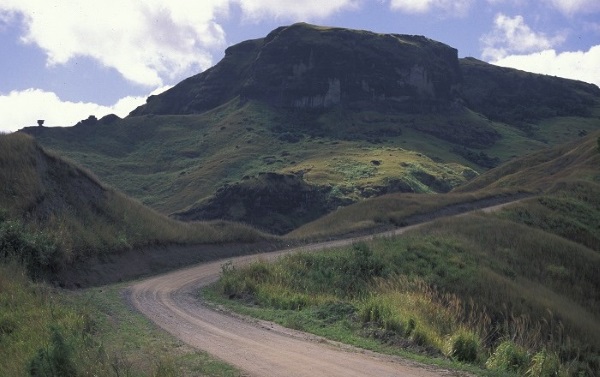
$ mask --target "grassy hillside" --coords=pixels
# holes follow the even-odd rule
[[[474,365],[489,371],[513,375],[552,376],[556,375],[595,376],[600,372],[600,172],[600,151],[597,144],[599,134],[593,134],[578,142],[546,150],[487,172],[459,193],[426,196],[429,209],[455,201],[489,195],[500,187],[506,190],[525,188],[536,194],[492,214],[481,213],[440,220],[412,231],[404,237],[377,240],[349,248],[317,254],[301,254],[283,258],[274,264],[259,263],[243,269],[226,269],[216,291],[245,305],[235,304],[237,310],[366,347],[397,353],[405,350]],[[337,211],[354,219],[340,228],[350,229],[389,215],[385,208],[392,208],[391,215],[407,208],[395,221],[403,221],[416,211],[415,198],[392,195],[374,199]],[[338,221],[324,218],[319,227],[332,226]]]
[[[44,150],[27,134],[0,135],[0,270],[0,376],[174,376],[183,373],[190,375],[237,376],[238,372],[204,354],[183,346],[159,331],[139,314],[133,313],[122,300],[120,287],[105,287],[76,293],[65,291],[30,278],[46,278],[55,283],[72,268],[83,274],[81,262],[91,259],[109,259],[126,251],[160,245],[264,241],[265,236],[244,226],[222,222],[204,223],[181,223],[154,212],[99,182],[93,175]],[[124,262],[136,263],[135,259]]]
[[[514,160],[490,171],[456,190],[458,192],[470,192],[484,188],[519,187],[540,190],[546,190],[556,185],[560,182],[582,180],[594,182],[598,182],[598,158],[597,139],[600,132],[594,132],[588,136],[573,142],[542,150]]]
[[[209,223],[182,223],[165,217],[101,183],[91,174],[44,150],[28,135],[16,133],[8,135],[0,135],[0,181],[4,183],[0,188],[0,248],[3,258],[16,257],[22,259],[33,272],[51,271],[56,272],[69,264],[100,255],[108,255],[131,249],[154,245],[240,242],[250,242],[265,238],[265,236],[245,226],[221,222]]]
[[[214,110],[198,115],[132,117],[111,122],[102,120],[64,129],[35,128],[27,130],[43,145],[91,170],[105,182],[163,213],[204,213],[207,203],[219,206],[221,212],[239,214],[225,218],[263,226],[252,215],[252,208],[232,209],[230,203],[218,201],[217,191],[236,185],[249,194],[248,201],[255,203],[263,193],[247,186],[262,173],[294,174],[313,190],[325,193],[326,208],[332,209],[367,198],[393,192],[445,192],[464,183],[486,169],[479,165],[489,166],[546,146],[544,129],[539,131],[539,139],[529,138],[521,131],[509,126],[492,122],[471,112],[464,112],[448,119],[442,116],[383,115],[372,111],[326,114],[309,121],[303,126],[263,104],[249,102],[241,105],[237,100]],[[469,124],[475,124],[474,131],[459,137],[466,143],[471,134],[478,141],[479,125],[484,125],[502,137],[485,150],[444,140],[443,133],[456,134],[454,124]],[[574,119],[562,128],[563,132],[576,134],[584,129],[590,132],[598,127],[597,122],[585,122]],[[313,208],[299,208],[300,212],[313,212]],[[263,229],[278,231],[267,225]],[[285,216],[285,210],[274,215]],[[482,143],[488,139],[480,135]]]
[[[531,134],[535,134],[539,120],[556,117],[568,117],[572,116],[587,117],[594,115],[600,89],[594,85],[582,82],[561,79],[552,76],[535,74],[514,69],[498,67],[473,58],[460,59],[461,68],[464,76],[464,85],[463,94],[470,108],[494,120],[498,120],[510,124]]]
[[[463,205],[464,209],[475,209],[478,202],[486,203],[506,201],[529,195],[544,193],[560,196],[571,189],[571,195],[580,195],[588,200],[595,190],[596,183],[600,181],[598,167],[600,163],[597,142],[600,133],[596,132],[573,142],[542,150],[514,160],[489,171],[446,194],[440,195],[391,194],[368,200],[335,211],[312,222],[308,223],[289,233],[286,237],[295,238],[317,237],[322,238],[337,236],[351,232],[362,232],[373,229],[410,223],[415,216],[421,215],[421,218],[434,217],[437,210],[446,207]],[[579,208],[580,212],[585,212],[585,208]]]
[[[276,29],[263,38],[240,43],[227,49],[223,60],[210,69],[185,80],[164,93],[154,96],[124,119],[112,115],[99,120],[92,117],[66,129],[33,127],[23,130],[35,136],[39,143],[89,169],[109,184],[162,213],[193,221],[218,218],[244,222],[274,233],[284,233],[337,208],[371,197],[396,192],[446,192],[483,172],[519,156],[586,135],[600,129],[600,89],[591,84],[497,67],[471,58],[459,59],[456,49],[424,37],[376,33],[300,23]],[[319,200],[297,201],[294,207],[255,208],[268,193],[261,188],[261,173],[292,174],[298,178],[279,181],[278,194],[283,197],[300,186],[317,195]],[[276,222],[262,221],[264,217],[277,218]],[[225,199],[242,195],[235,203]]]
[[[329,136],[333,130],[317,135],[308,130],[294,127],[282,115],[259,103],[241,104],[235,101],[201,115],[131,117],[111,123],[101,121],[64,129],[35,128],[26,130],[35,136],[39,143],[75,161],[91,170],[104,181],[163,213],[175,213],[196,207],[227,184],[244,183],[244,178],[257,177],[260,173],[269,172],[297,175],[316,189],[328,189],[333,201],[351,202],[390,190],[401,191],[432,192],[447,191],[476,174],[464,163],[443,163],[438,158],[448,158],[451,145],[446,142],[433,143],[436,138],[409,130],[405,134],[385,137],[387,128],[401,129],[400,120],[384,118],[366,114],[356,116],[355,127],[367,130],[370,124],[375,139],[370,142],[352,135],[347,138]],[[432,158],[423,153],[412,151],[406,140],[429,145]],[[345,125],[341,122],[334,131],[342,133]],[[384,129],[378,137],[377,127]]]

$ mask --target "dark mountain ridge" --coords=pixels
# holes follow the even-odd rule
[[[521,125],[525,123],[532,123],[544,118],[560,116],[575,116],[590,117],[600,94],[600,89],[595,85],[579,81],[531,73],[509,68],[498,67],[473,58],[460,59],[461,69],[464,77],[461,93],[468,107],[492,119],[512,124]]]
[[[310,25],[305,22],[277,28],[263,38],[242,42],[228,48],[223,59],[213,67],[180,83],[162,94],[149,97],[146,104],[131,112],[130,116],[204,113],[237,97],[243,101],[256,100],[284,109],[320,110],[336,107],[352,110],[400,111],[406,113],[427,113],[459,108],[462,104],[495,120],[511,123],[529,122],[552,116],[589,116],[600,95],[600,89],[593,84],[499,67],[471,58],[459,59],[456,49],[423,36],[392,34],[380,34],[368,31]]]
[[[182,114],[199,113],[209,110],[238,96],[243,100],[259,100],[278,107],[297,109],[324,109],[336,106],[358,109],[375,105],[381,108],[391,108],[404,111],[428,111],[440,107],[448,107],[455,96],[456,87],[462,80],[456,49],[421,36],[376,33],[338,28],[321,27],[300,23],[275,29],[264,38],[243,42],[226,49],[224,59],[211,69],[185,80],[173,88],[160,95],[150,97],[145,105],[134,110],[130,115],[161,114]]]

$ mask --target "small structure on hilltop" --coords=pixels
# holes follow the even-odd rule
[[[37,120],[38,126],[42,127],[44,123],[44,120]]]

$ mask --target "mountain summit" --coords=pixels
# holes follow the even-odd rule
[[[228,48],[223,59],[211,69],[187,79],[159,96],[151,96],[145,105],[134,110],[130,115],[159,114],[188,114],[205,112],[238,96],[243,100],[260,100],[274,106],[286,108],[320,109],[338,106],[355,109],[367,107],[390,108],[405,111],[428,111],[440,107],[447,107],[455,96],[455,90],[461,82],[461,73],[456,49],[421,36],[390,34],[379,34],[366,31],[316,26],[302,23],[276,28],[264,38],[246,41]]]

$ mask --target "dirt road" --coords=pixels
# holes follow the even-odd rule
[[[197,290],[218,280],[223,261],[215,261],[147,279],[131,286],[128,293],[131,301],[136,308],[163,329],[195,348],[204,350],[216,357],[244,371],[247,375],[264,377],[275,376],[341,376],[455,376],[461,373],[418,364],[401,358],[381,355],[347,346],[300,332],[284,328],[269,322],[246,318],[210,308],[200,302],[194,295]],[[419,225],[415,225],[376,235],[321,243],[298,248],[230,259],[235,266],[241,266],[257,259],[274,259],[284,254],[301,250],[315,251],[349,244],[378,237],[387,237],[400,234]],[[484,209],[489,211],[501,208],[504,204]]]

